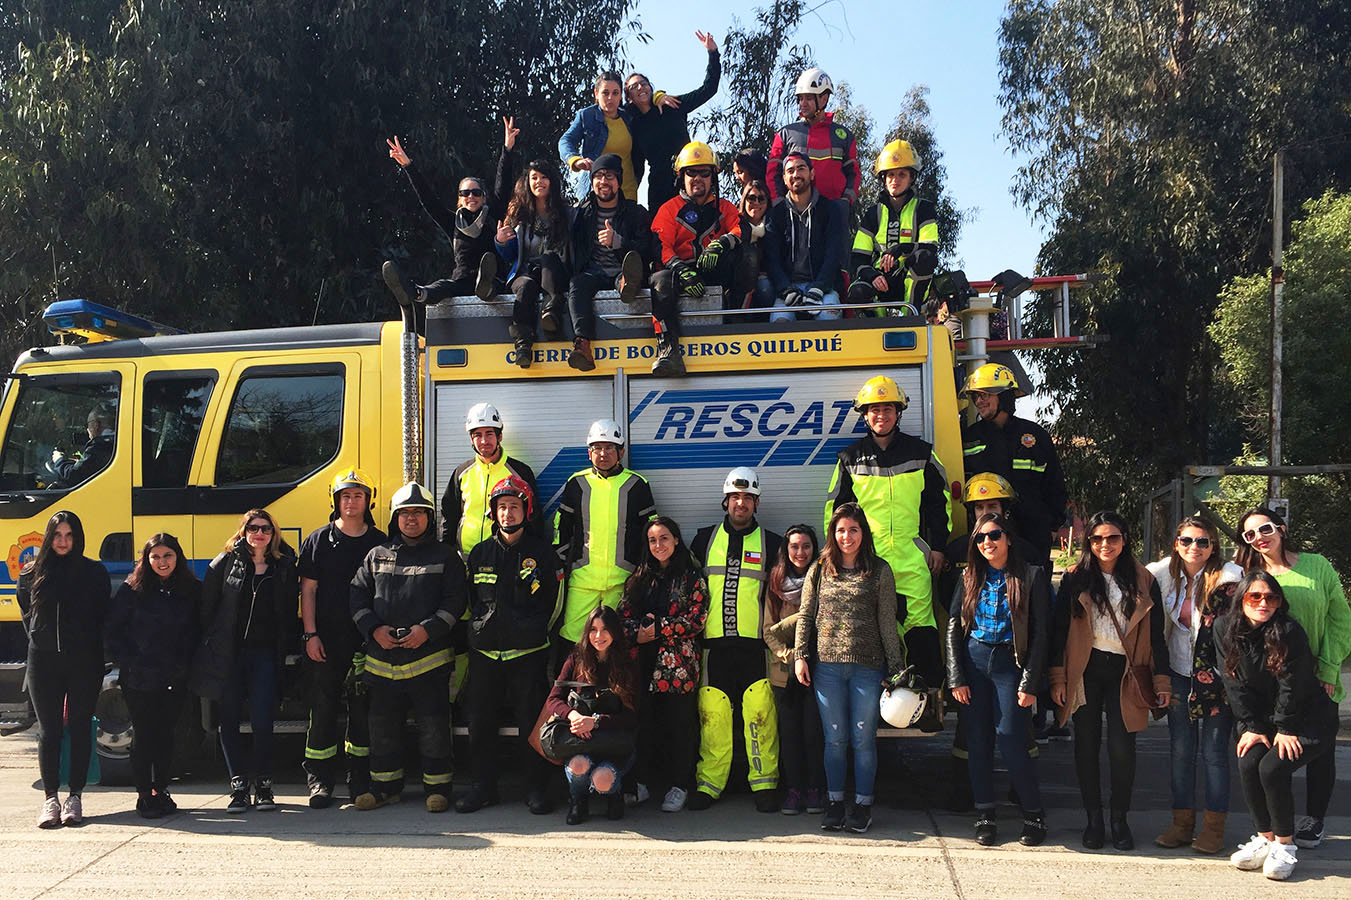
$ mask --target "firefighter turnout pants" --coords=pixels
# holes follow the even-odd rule
[[[766,674],[765,647],[757,641],[733,639],[725,643],[715,642],[708,647],[705,664],[706,685],[699,690],[700,748],[696,771],[696,789],[716,799],[726,788],[731,772],[736,731],[741,730],[747,765],[747,782],[753,792],[776,789],[778,780],[779,748],[777,713],[771,686]]]
[[[370,754],[368,688],[360,681],[364,668],[364,653],[336,653],[323,662],[317,663],[305,656],[310,712],[306,739],[304,769],[309,779],[332,787],[341,777],[344,769],[342,756],[346,758],[346,779],[353,797],[369,789],[369,758]],[[339,716],[346,709],[346,731],[343,752],[339,752]]]
[[[410,709],[415,719],[425,793],[451,796],[452,750],[449,691],[450,666],[442,666],[428,673],[409,679],[366,678],[369,686],[370,774],[372,791],[386,796],[402,792],[404,785],[403,759],[405,726]]]
[[[549,651],[541,649],[516,658],[500,660],[489,657],[477,651],[470,651],[466,689],[470,751],[473,776],[479,787],[491,791],[496,789],[503,748],[499,741],[498,727],[501,710],[509,710],[509,721],[518,728],[518,742],[522,747],[527,790],[543,790],[554,767],[528,747],[528,740],[549,692],[549,681],[545,675]]]

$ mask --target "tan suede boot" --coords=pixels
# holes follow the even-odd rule
[[[1171,826],[1161,834],[1155,838],[1154,842],[1157,846],[1165,848],[1176,848],[1191,843],[1196,819],[1195,811],[1190,809],[1173,809],[1172,814],[1173,818]]]
[[[1193,849],[1200,853],[1209,854],[1215,854],[1226,847],[1224,835],[1227,814],[1223,812],[1204,811],[1202,830],[1192,842]]]

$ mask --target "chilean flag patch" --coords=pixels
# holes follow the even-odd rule
[[[743,564],[758,566],[762,564],[762,554],[758,551],[745,551],[743,554]]]

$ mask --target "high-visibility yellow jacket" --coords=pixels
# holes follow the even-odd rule
[[[760,617],[768,581],[768,573],[777,557],[781,536],[763,529],[755,520],[746,530],[735,530],[725,516],[723,522],[700,530],[691,545],[691,551],[704,567],[710,593],[710,610],[703,638],[743,637],[758,641],[762,640]]]
[[[547,539],[544,527],[535,475],[529,466],[509,456],[503,448],[495,462],[486,462],[477,455],[456,467],[448,482],[441,506],[443,524],[442,541],[453,546],[464,561],[475,546],[492,537],[492,523],[487,516],[487,499],[494,485],[512,475],[522,478],[530,487],[535,496],[534,515],[527,523],[527,533]]]

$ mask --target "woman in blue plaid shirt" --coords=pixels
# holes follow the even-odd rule
[[[977,520],[968,552],[968,565],[953,593],[947,629],[948,657],[947,681],[955,700],[968,706],[966,716],[970,776],[977,817],[974,833],[979,844],[990,846],[997,840],[993,770],[996,743],[1024,809],[1020,843],[1030,846],[1041,844],[1047,833],[1034,759],[1029,757],[1027,735],[1036,693],[1046,673],[1050,626],[1050,589],[1048,573],[1041,567],[1025,563],[1014,547],[1010,524],[1002,514],[984,514]]]

